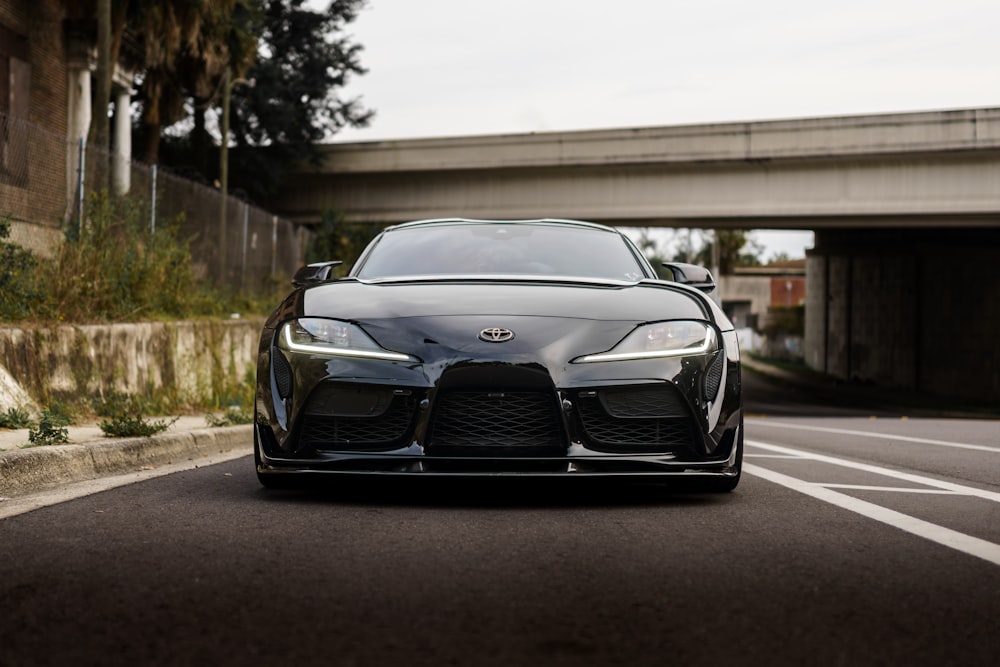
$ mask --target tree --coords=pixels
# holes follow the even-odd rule
[[[713,247],[715,243],[719,243],[719,263],[718,270],[721,275],[731,274],[735,268],[740,267],[761,266],[761,256],[764,250],[760,243],[749,237],[749,230],[731,229],[714,229],[712,235],[695,255],[694,262],[711,268],[713,264]]]
[[[226,92],[227,83],[243,79],[256,57],[258,31],[260,22],[256,0],[227,0],[210,5],[210,10],[206,12],[196,47],[186,52],[179,63],[179,76],[187,94],[191,99],[190,112],[194,122],[189,139],[194,166],[205,179],[215,170],[209,167],[214,150],[210,150],[212,141],[207,129],[206,116],[210,109],[220,104]]]
[[[667,260],[663,252],[656,240],[651,236],[649,228],[643,228],[635,242],[638,247],[646,257],[652,266],[658,277],[666,279],[670,279],[673,273],[661,266]],[[682,261],[675,258],[675,261]]]
[[[129,27],[142,47],[143,59],[139,98],[142,109],[141,123],[144,140],[143,159],[150,164],[159,162],[159,149],[163,128],[187,116],[185,103],[189,98],[195,100],[193,107],[196,130],[204,127],[204,108],[218,97],[223,75],[227,70],[236,77],[246,72],[255,55],[256,40],[253,34],[253,0],[171,0],[166,2],[144,2],[130,4]]]
[[[231,126],[237,147],[268,147],[266,153],[245,150],[230,174],[231,182],[254,194],[263,195],[275,192],[283,175],[291,165],[305,159],[315,161],[320,156],[315,144],[328,139],[344,126],[366,126],[374,112],[363,108],[357,99],[345,100],[337,95],[351,75],[365,73],[359,61],[361,47],[343,35],[344,26],[355,19],[366,0],[333,0],[324,11],[305,8],[305,0],[257,0],[261,23],[257,59],[246,75],[255,85],[233,88]]]
[[[315,234],[306,250],[305,259],[307,263],[341,259],[345,265],[336,268],[337,275],[343,275],[357,259],[371,240],[384,229],[385,225],[366,223],[347,223],[342,213],[326,208],[321,214],[320,224],[316,227]]]
[[[768,264],[773,264],[784,263],[792,261],[792,257],[785,251],[781,251],[776,253],[769,259]]]

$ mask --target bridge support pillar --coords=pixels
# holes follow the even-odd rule
[[[807,293],[805,347],[806,363],[812,368],[842,379],[980,400],[1000,400],[1000,276],[1000,229],[925,230],[927,229],[875,229],[817,230],[815,246],[807,258]]]

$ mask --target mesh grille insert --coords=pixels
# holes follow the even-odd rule
[[[617,388],[603,390],[598,393],[603,408],[609,415],[619,418],[651,418],[684,417],[688,416],[688,409],[674,388],[664,385],[651,387]]]
[[[563,453],[565,449],[564,435],[555,395],[549,392],[515,391],[453,391],[441,393],[436,402],[430,445],[434,454],[481,455],[494,455],[541,454],[540,450],[552,450],[553,454]]]
[[[272,354],[272,362],[275,381],[280,398],[286,399],[290,397],[292,392],[292,379],[290,366],[284,356],[279,351],[274,350]]]
[[[676,389],[670,385],[652,387],[620,388],[598,391],[597,396],[579,395],[576,404],[589,445],[596,450],[623,453],[654,453],[694,447],[696,443],[690,411]]]
[[[405,442],[410,431],[414,410],[414,402],[411,397],[397,396],[383,413],[376,416],[354,416],[304,415],[300,436],[300,444],[304,447],[310,447],[315,449],[364,450],[383,450],[401,446]]]
[[[725,355],[719,351],[706,372],[705,385],[705,396],[706,400],[713,400],[718,393],[722,381],[723,365],[725,362]]]

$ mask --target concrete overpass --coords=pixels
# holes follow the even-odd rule
[[[936,228],[944,224],[993,227],[1000,224],[1000,109],[971,109],[939,112],[552,133],[441,138],[327,145],[321,166],[294,175],[273,205],[278,213],[303,222],[314,222],[324,208],[335,208],[354,221],[391,222],[446,216],[497,218],[568,217],[631,226],[801,228],[895,226]]]
[[[295,174],[271,208],[304,224],[317,221],[323,208],[335,208],[352,221],[388,223],[445,216],[496,218],[568,217],[629,226],[788,228],[816,230],[816,244],[807,262],[806,363],[841,378],[1000,401],[1000,284],[995,267],[1000,265],[1000,107],[930,112],[661,127],[335,144],[326,146],[322,164]]]

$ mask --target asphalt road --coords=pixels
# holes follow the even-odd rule
[[[871,419],[869,406],[829,406],[807,395],[781,402],[781,389],[750,383],[746,476],[736,493],[717,496],[688,495],[655,487],[594,484],[535,485],[507,479],[487,484],[383,483],[306,492],[269,492],[257,486],[249,457],[117,488],[0,520],[0,665],[85,664],[552,665],[1000,665],[1000,423],[974,420],[904,419],[888,410]]]

